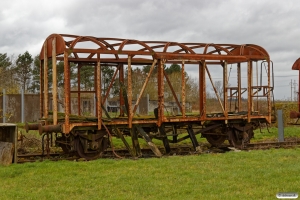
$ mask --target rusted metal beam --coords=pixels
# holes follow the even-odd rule
[[[65,107],[65,120],[63,130],[64,133],[68,134],[70,131],[70,123],[69,119],[70,115],[70,73],[68,57],[68,52],[65,51],[64,54],[64,85]]]
[[[241,96],[243,92],[242,93],[241,82],[241,65],[239,62],[237,65],[237,84],[238,88],[237,95],[238,106],[237,111],[240,112],[241,110],[241,105],[242,107],[241,103],[242,102],[241,100]]]
[[[206,60],[225,60],[238,61],[243,60],[245,63],[249,58],[245,56],[236,56],[226,55],[208,54],[184,54],[166,53],[156,53],[155,52],[154,57],[158,59],[175,60],[181,61],[184,60],[193,60],[197,61]],[[258,57],[261,58],[261,57],[262,56]]]
[[[204,60],[227,60],[233,62],[237,61],[240,62],[246,62],[249,60],[262,60],[269,59],[264,55],[249,55],[245,56],[237,55],[230,55],[208,54],[192,54],[174,53],[170,53],[154,52],[156,53],[145,51],[132,51],[124,50],[120,51],[116,50],[92,49],[83,49],[77,48],[71,49],[65,48],[72,53],[90,53],[94,54],[98,53],[103,54],[113,54],[134,55],[146,55],[155,56],[153,57],[159,59],[174,60],[178,60],[180,61],[184,59],[185,60],[199,60],[197,61]]]
[[[147,55],[152,56],[153,54],[153,52],[145,51],[137,51],[121,50],[122,51],[117,50],[113,50],[97,49],[85,49],[77,48],[71,49],[65,48],[67,49],[72,53],[85,53],[98,54],[96,53],[103,54],[113,54],[130,55],[132,56],[137,55]]]
[[[101,58],[100,62],[103,63],[107,63],[110,65],[121,63],[126,64],[128,60],[127,58]],[[69,61],[72,62],[81,62],[86,64],[84,65],[92,65],[97,62],[97,59],[95,58],[69,58]],[[153,58],[149,59],[143,58],[132,58],[131,62],[133,66],[134,65],[137,65],[152,64],[154,59]],[[222,61],[207,61],[206,64],[209,65],[220,65],[224,62]],[[185,60],[185,64],[198,64],[199,62],[199,60]],[[166,60],[165,64],[176,64],[180,61],[170,60]],[[57,60],[62,60],[63,62],[63,57],[57,57]],[[245,61],[240,61],[243,62]]]
[[[248,61],[247,68],[247,80],[248,78],[247,83],[248,88],[247,107],[248,111],[247,120],[249,122],[251,121],[252,107],[252,62],[250,61]]]
[[[268,119],[271,124],[272,105],[270,104],[272,104],[271,95],[271,70],[270,59],[267,60],[268,65],[267,68],[268,66],[267,78],[268,76],[267,80],[268,78],[268,90],[269,92],[267,94],[268,110]],[[300,92],[299,90],[298,93]]]
[[[157,71],[158,77],[157,79],[158,83],[158,120],[157,125],[160,127],[163,121],[164,113],[164,83],[163,68],[163,64],[162,60],[159,59],[158,62],[158,73]]]
[[[206,71],[206,63],[207,62],[203,61],[199,63],[199,112],[201,113],[199,113],[202,120],[205,118],[206,114],[206,81],[205,77]]]
[[[56,125],[57,123],[57,114],[58,110],[57,93],[57,73],[56,56],[56,38],[54,38],[52,42],[52,82],[53,86],[52,87],[53,109],[53,125]]]
[[[48,100],[49,102],[48,95],[48,59],[49,58],[45,57],[44,62],[44,85],[43,83],[44,87],[44,110],[43,108],[44,112],[43,111],[44,116],[42,117],[47,118],[48,116],[48,103],[49,105]],[[44,45],[44,52],[46,56],[47,53],[47,42],[45,42]]]
[[[227,63],[226,60],[223,66],[223,91],[224,95],[223,97],[224,99],[223,98],[224,105],[223,103],[224,107],[224,116],[227,117],[228,117],[228,89],[227,91],[228,87],[228,76],[227,67]]]
[[[78,111],[78,115],[81,116],[81,86],[80,88],[81,80],[80,72],[82,65],[80,64],[78,64],[77,69],[77,92],[76,90],[77,96],[77,101],[78,103],[77,107]]]
[[[128,124],[129,128],[132,128],[132,119],[133,115],[132,108],[132,75],[131,60],[131,56],[128,56],[128,66],[127,77],[128,75],[127,81],[127,85],[128,89],[127,93],[128,103]]]
[[[185,78],[184,59],[182,62],[181,77],[181,90],[182,106],[182,115],[184,118],[186,114],[185,101],[186,97],[185,84]]]
[[[39,65],[40,69],[40,117],[43,118],[44,114],[44,62],[46,61],[42,60],[40,62],[40,67]]]
[[[124,65],[120,63],[118,64],[119,72],[119,77],[120,89],[119,94],[120,98],[119,102],[120,100],[120,116],[124,116],[124,110],[123,108],[125,105],[123,93],[121,87],[121,85],[124,85]]]
[[[101,130],[102,114],[102,108],[101,104],[102,102],[101,95],[102,97],[101,80],[101,70],[100,59],[100,55],[98,52],[97,57],[97,78],[96,76],[97,80],[96,79],[97,83],[97,90],[96,88],[97,94],[97,113],[98,125],[97,123],[98,127],[98,130]]]

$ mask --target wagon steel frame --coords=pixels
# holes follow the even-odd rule
[[[161,41],[142,41],[129,39],[107,38],[61,34],[52,34],[45,41],[41,50],[40,57],[41,62],[40,69],[40,102],[41,118],[45,120],[44,124],[40,128],[41,132],[61,132],[67,135],[74,130],[86,127],[92,127],[96,130],[103,130],[115,126],[123,126],[131,130],[133,126],[157,126],[161,134],[165,133],[163,128],[165,124],[183,124],[189,126],[187,129],[195,147],[199,144],[193,138],[194,133],[191,127],[195,124],[202,125],[209,121],[215,121],[225,126],[233,121],[237,121],[250,124],[254,122],[261,122],[272,123],[272,94],[273,90],[272,79],[272,66],[268,52],[263,48],[257,45],[251,44],[238,45],[234,44],[190,43],[184,43]],[[71,93],[76,93],[79,101],[82,94],[88,92],[80,90],[80,76],[78,71],[78,84],[77,91],[71,90],[70,83],[70,62],[78,64],[78,69],[83,65],[95,65],[95,90],[90,92],[96,95],[96,122],[74,122],[70,121],[71,110]],[[223,80],[224,96],[220,97],[216,92],[218,100],[223,112],[219,116],[209,115],[206,109],[206,78],[208,77],[214,89],[216,90],[209,69],[209,65],[217,65],[221,66]],[[157,118],[146,119],[136,118],[135,114],[152,72],[155,67],[157,68],[157,89],[158,95]],[[185,66],[190,64],[194,65],[199,71],[199,112],[193,115],[186,115]],[[113,83],[118,76],[120,82],[127,86],[127,93],[120,91],[119,101],[121,118],[103,122],[103,104],[107,98]],[[131,70],[133,65],[151,65],[150,72],[145,80],[135,104],[133,105]],[[57,74],[56,64],[58,60],[64,62],[64,123],[58,123]],[[163,68],[164,64],[174,64],[181,64],[181,99],[177,98],[171,83]],[[168,84],[180,111],[180,116],[164,116],[164,84]],[[105,96],[101,96],[101,67],[105,65],[116,67],[115,73]],[[254,85],[253,78],[254,62],[265,62],[267,85]],[[239,115],[232,115],[229,106],[229,99],[235,95],[237,100],[237,113],[242,112],[242,95],[247,91],[247,112]],[[237,64],[237,87],[228,87],[228,64]],[[267,104],[267,112],[262,114],[254,111],[254,98],[266,98]],[[247,63],[247,88],[242,88],[241,63]],[[48,62],[52,58],[52,92],[48,87]],[[49,92],[53,93],[53,114],[49,114]],[[124,71],[127,70],[128,82],[124,83]],[[80,117],[80,102],[78,104],[78,113]],[[87,44],[93,44],[95,48],[90,48]]]

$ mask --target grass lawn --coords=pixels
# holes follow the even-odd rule
[[[50,161],[20,164],[14,164],[7,167],[0,166],[0,199],[156,199],[198,199],[276,199],[276,192],[300,192],[300,148],[296,149],[281,149],[261,150],[246,152],[230,152],[223,154],[205,154],[189,156],[176,156],[150,159],[126,160],[102,159],[87,162],[61,161],[56,162]]]

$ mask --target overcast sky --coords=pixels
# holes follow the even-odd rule
[[[0,53],[5,53],[16,56],[23,53],[27,50],[33,56],[38,55],[45,39],[52,33],[59,33],[81,35],[88,35],[100,37],[112,37],[142,40],[161,40],[181,42],[221,43],[244,44],[256,44],[266,49],[274,63],[275,85],[275,99],[286,99],[291,98],[291,80],[298,82],[298,71],[291,70],[292,65],[300,55],[300,0],[253,0],[249,1],[241,0],[146,0],[55,0],[48,1],[39,0],[0,0]]]

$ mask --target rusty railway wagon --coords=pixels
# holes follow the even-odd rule
[[[201,135],[213,146],[220,146],[228,139],[229,144],[237,148],[243,148],[249,143],[254,134],[253,130],[257,128],[262,124],[271,124],[273,117],[273,67],[268,52],[260,46],[251,44],[240,45],[228,44],[184,43],[160,41],[142,41],[129,39],[107,38],[61,34],[52,34],[45,41],[40,53],[40,101],[41,121],[36,124],[26,124],[26,129],[31,130],[35,129],[48,138],[54,138],[56,145],[60,146],[66,153],[76,153],[80,158],[93,159],[100,157],[106,150],[112,146],[110,139],[115,136],[121,139],[130,154],[134,157],[142,156],[141,149],[138,138],[143,138],[157,157],[169,153],[172,145],[188,139],[196,152],[201,150],[196,136]],[[155,88],[157,96],[157,105],[152,115],[138,115],[137,111],[151,76],[155,76]],[[192,91],[198,95],[195,109],[187,111],[186,105],[188,100],[185,75],[187,69],[193,69],[198,79],[198,91]],[[80,103],[80,97],[88,93],[95,96],[95,116],[87,117],[82,114],[82,104],[78,103],[77,113],[72,113],[71,104],[71,97],[76,97]],[[88,65],[94,67],[94,91],[84,91],[80,86],[80,71],[82,67]],[[132,69],[138,66],[151,66],[149,72],[143,80],[136,99],[133,94]],[[104,105],[115,82],[119,84],[119,94],[117,98],[119,103],[119,115],[113,116],[109,113]],[[175,92],[174,83],[170,79],[165,71],[164,65],[176,64],[180,66],[180,96]],[[114,69],[114,74],[108,88],[103,96],[101,77],[101,69],[104,65]],[[57,75],[57,61],[64,62],[64,97],[59,99],[58,94]],[[179,111],[176,115],[166,112],[165,87],[169,87],[175,103]],[[212,86],[217,104],[219,111],[209,109],[208,85]],[[219,95],[212,75],[216,70],[221,79],[223,93]],[[76,88],[71,86],[70,65],[77,66]],[[157,147],[153,139],[161,140],[164,147],[163,149]],[[58,103],[63,100],[63,112],[58,112]],[[52,99],[48,96],[52,93]],[[126,137],[132,139],[127,141]]]

